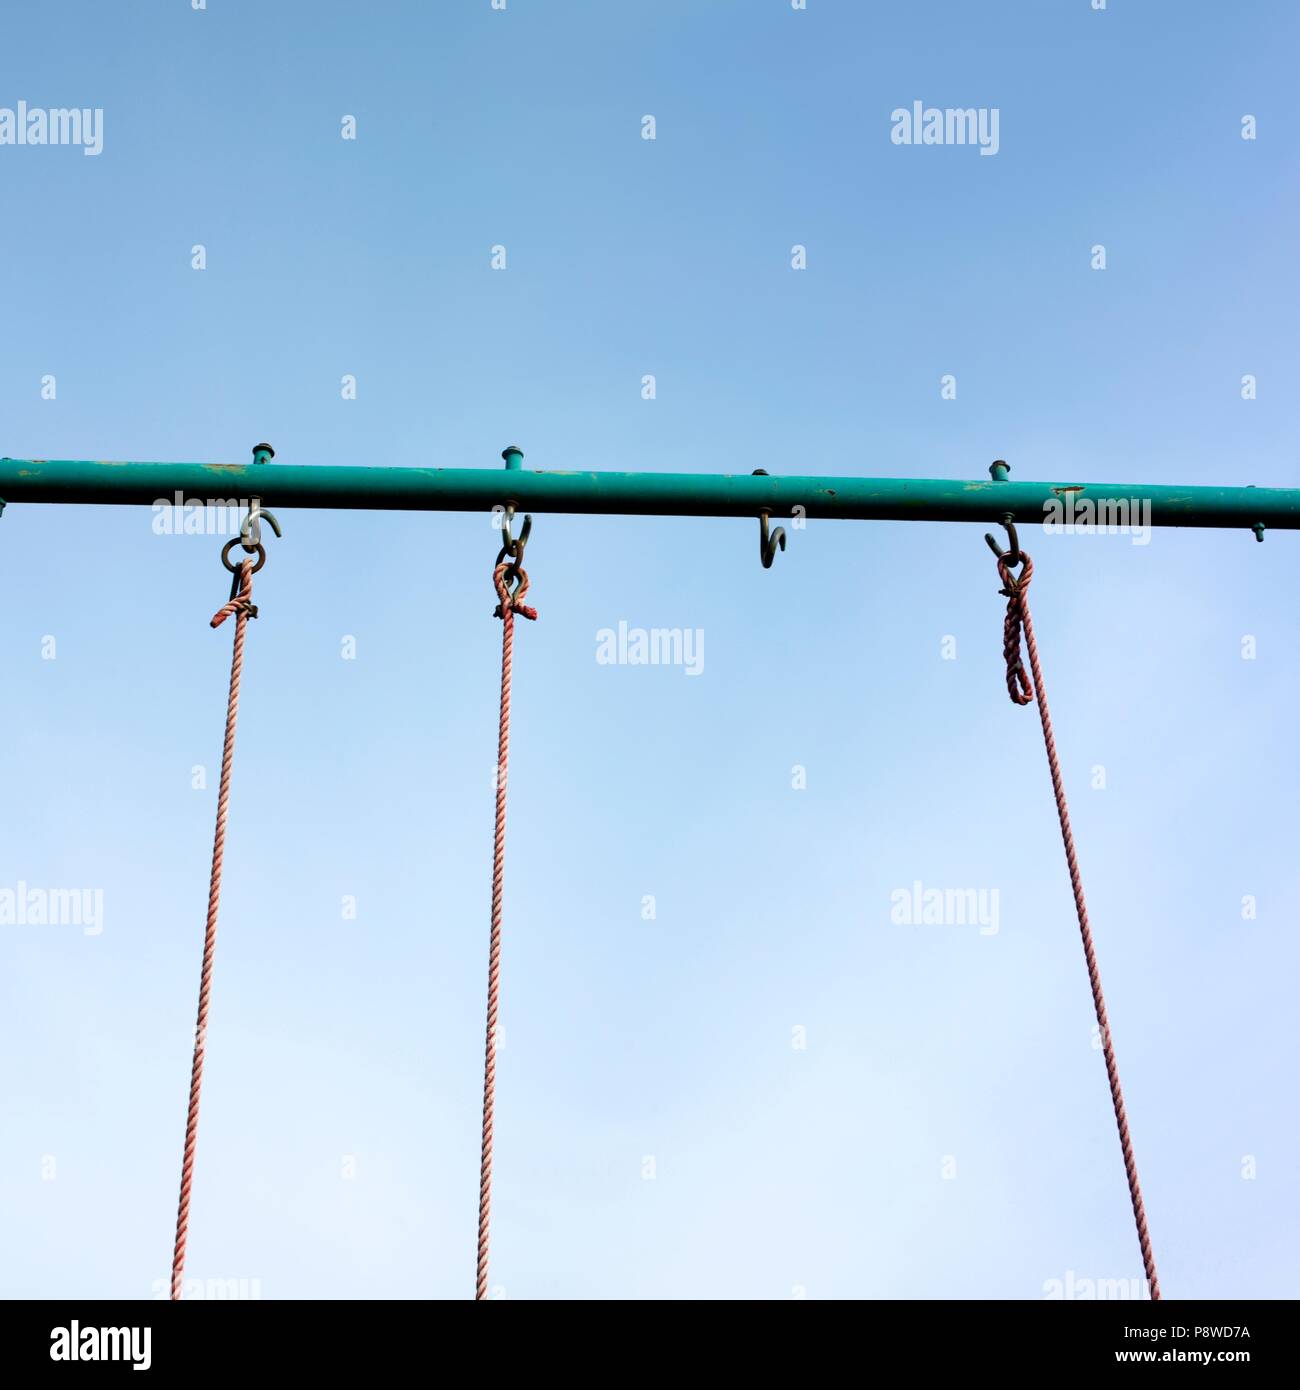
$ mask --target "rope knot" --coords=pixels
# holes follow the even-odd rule
[[[493,613],[493,617],[504,618],[507,609],[530,620],[537,620],[538,610],[522,603],[529,586],[529,579],[526,571],[509,563],[501,563],[495,568],[493,578],[499,601]],[[512,594],[509,586],[509,578],[516,579],[516,586]]]
[[[230,616],[235,615],[241,618],[257,618],[259,609],[251,602],[252,586],[252,574],[256,566],[250,561],[245,561],[233,567],[230,596],[227,602],[217,612],[210,621],[210,626],[214,629],[223,624]]]
[[[232,615],[237,615],[255,619],[258,615],[258,608],[245,597],[241,596],[230,601],[219,610],[210,621],[210,626],[215,629],[221,625]]]
[[[1021,658],[1021,635],[1025,619],[1024,600],[1033,572],[1032,562],[1028,553],[1020,551],[1022,569],[1018,576],[1014,575],[1004,557],[998,557],[997,566],[1004,587],[998,592],[1009,600],[1004,625],[1004,657],[1006,661],[1006,679],[1009,696],[1013,703],[1023,706],[1034,701],[1034,688]]]

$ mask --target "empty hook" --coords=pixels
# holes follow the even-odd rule
[[[784,527],[779,526],[769,532],[770,510],[764,509],[759,512],[760,528],[760,557],[763,568],[771,568],[777,549],[785,551],[787,541]],[[755,469],[752,476],[768,476],[766,469]]]

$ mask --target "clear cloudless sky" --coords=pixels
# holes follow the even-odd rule
[[[508,442],[535,468],[982,478],[998,456],[1022,479],[1297,486],[1297,12],[1288,3],[1052,0],[896,4],[774,0],[527,0],[373,4],[73,0],[7,7],[0,25],[0,105],[102,107],[104,150],[0,146],[0,452],[16,457],[243,462],[264,438],[284,465],[501,466]],[[491,1283],[503,1297],[1044,1297],[1055,1281],[1136,1280],[1142,1272],[1035,712],[1007,701],[1001,653],[1004,602],[981,526],[810,521],[764,573],[753,520],[537,516],[527,558],[540,620],[517,631]],[[263,1297],[472,1296],[500,634],[489,577],[499,538],[486,515],[281,510],[248,636],[187,1271],[196,1282],[245,1279]],[[1167,1296],[1299,1296],[1295,1013],[1300,539],[1164,529],[1149,540],[1026,530],[1035,617],[1162,1284]],[[169,1274],[231,635],[207,624],[228,593],[218,535],[155,535],[149,508],[10,505],[0,521],[0,888],[101,888],[104,927],[0,926],[0,1294],[156,1297]],[[998,109],[1000,150],[892,144],[891,111],[913,104]],[[703,630],[704,670],[597,663],[598,631],[619,625]],[[915,884],[998,893],[998,930],[893,922],[892,895]]]

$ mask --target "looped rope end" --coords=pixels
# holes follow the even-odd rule
[[[999,556],[997,563],[1003,586],[998,592],[1009,600],[1004,625],[1004,656],[1006,663],[1006,680],[1009,697],[1016,705],[1023,706],[1032,703],[1035,697],[1033,684],[1021,658],[1021,633],[1025,618],[1024,599],[1033,571],[1032,562],[1028,553],[1021,551],[1019,558],[1022,568],[1018,576],[1012,574],[1007,556]]]
[[[252,576],[265,560],[264,551],[258,562],[244,561],[233,567],[230,598],[217,612],[210,621],[210,626],[215,629],[222,625],[230,616],[237,615],[241,618],[257,618],[259,609],[251,602],[252,586]]]
[[[493,578],[499,600],[492,616],[503,619],[507,607],[513,613],[535,621],[538,617],[538,612],[535,608],[525,605],[522,601],[529,587],[529,579],[526,571],[507,563],[500,563],[494,571]],[[517,580],[517,586],[512,595],[506,576],[509,570]]]
[[[1032,703],[1034,699],[1034,691],[1031,682],[1021,662],[1017,662],[1014,667],[1009,668],[1007,675],[1009,696],[1013,703],[1022,706]]]

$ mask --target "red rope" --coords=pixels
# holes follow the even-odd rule
[[[211,871],[196,1028],[171,1281],[171,1299],[181,1300],[190,1202],[196,1147],[201,1085],[222,872],[224,846],[245,635],[248,619],[258,614],[251,601],[253,560],[245,560],[239,565],[232,597],[210,620],[214,630],[234,613],[236,621]]]
[[[512,566],[504,562],[496,564],[493,579],[500,600],[494,615],[503,619],[502,663],[496,793],[484,1080],[476,1282],[476,1302],[488,1297],[488,1266],[496,1056],[496,1034],[498,1013],[507,792],[507,775],[514,619],[516,611],[532,621],[537,618],[536,610],[521,604],[528,587],[528,576],[518,568],[519,585],[512,597],[506,573]]]
[[[998,559],[998,569],[1008,601],[1004,638],[1008,691],[1013,702],[1024,705],[1037,698],[1048,761],[1102,1047],[1135,1222],[1151,1300],[1160,1300],[1160,1289],[1106,1009],[1064,789],[1026,591],[1034,570],[1028,553],[1020,552],[1023,568],[1018,578],[1013,576],[1004,556]],[[1022,624],[1032,672],[1032,686],[1020,661],[1020,632]]]

